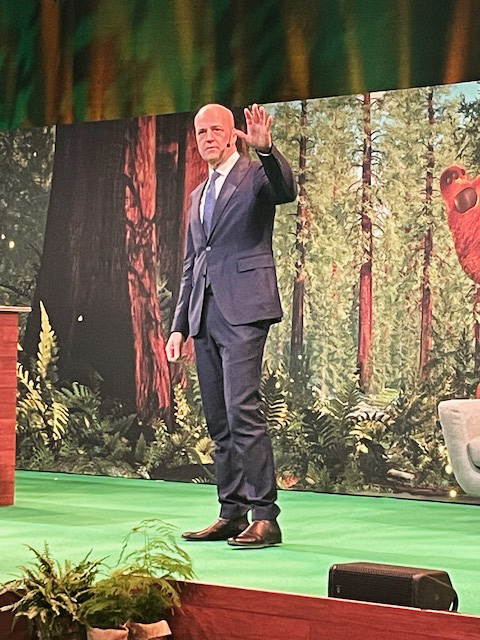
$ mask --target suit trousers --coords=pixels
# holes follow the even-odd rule
[[[229,324],[218,309],[213,294],[206,292],[204,301],[200,331],[194,338],[197,368],[204,411],[209,432],[215,444],[215,458],[218,496],[221,507],[219,516],[228,519],[240,517],[252,509],[254,519],[275,519],[280,510],[275,503],[277,495],[271,441],[266,429],[266,422],[261,412],[259,388],[264,347],[270,324],[269,320],[236,326]]]

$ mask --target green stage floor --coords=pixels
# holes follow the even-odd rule
[[[279,501],[282,511],[280,519],[285,542],[281,547],[258,550],[239,550],[228,547],[225,543],[183,543],[192,557],[198,581],[326,596],[328,568],[336,562],[367,561],[447,570],[459,597],[459,612],[480,615],[480,506],[429,502],[381,497],[367,497],[281,491]],[[9,579],[19,565],[28,562],[32,556],[25,544],[40,549],[47,540],[54,557],[78,559],[91,549],[95,558],[110,556],[115,561],[127,531],[145,518],[157,517],[176,525],[179,531],[202,528],[217,516],[215,487],[206,485],[32,472],[17,472],[16,506],[0,508],[0,580]]]

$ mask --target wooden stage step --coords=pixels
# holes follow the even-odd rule
[[[182,609],[167,617],[175,640],[478,640],[480,636],[480,617],[456,613],[425,610],[328,598],[215,585],[196,582],[189,582],[182,585]],[[24,624],[19,625],[11,632],[11,615],[4,613],[0,615],[0,640],[30,640]],[[7,603],[8,594],[0,597],[0,606]]]

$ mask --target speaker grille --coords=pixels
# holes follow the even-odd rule
[[[400,566],[369,563],[348,563],[333,565],[330,570],[328,595],[331,597],[413,607],[448,610],[458,600],[447,573],[443,571]]]

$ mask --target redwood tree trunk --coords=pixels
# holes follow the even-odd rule
[[[301,131],[299,142],[299,170],[298,177],[299,195],[297,208],[296,241],[295,247],[298,255],[296,265],[293,289],[292,317],[290,363],[290,371],[292,378],[296,376],[300,368],[300,359],[303,353],[304,327],[305,268],[306,251],[305,242],[309,227],[309,222],[306,187],[306,163],[307,139],[305,132],[307,121],[307,102],[302,100],[300,121]]]
[[[433,252],[433,224],[426,230],[423,241],[424,251],[422,282],[421,315],[420,360],[420,377],[425,380],[428,376],[428,371],[427,367],[430,357],[432,345],[433,298],[430,283],[430,268]],[[433,175],[435,163],[433,143],[431,135],[427,148],[427,165],[425,195],[425,205],[428,218],[432,219],[433,179]],[[433,103],[433,91],[431,88],[428,94],[428,123],[431,128],[435,122]]]
[[[131,121],[128,132],[128,143],[125,158],[126,191],[125,196],[126,234],[126,248],[128,268],[128,285],[135,357],[135,381],[137,409],[141,418],[149,420],[160,413],[170,405],[170,379],[157,294],[157,240],[155,223],[156,201],[156,171],[155,156],[156,150],[155,117],[150,116]]]
[[[35,356],[39,330],[39,300],[43,301],[59,340],[61,369],[64,378],[92,384],[96,372],[101,376],[103,394],[127,402],[127,410],[137,410],[142,417],[151,418],[169,406],[169,375],[164,350],[164,342],[157,296],[157,263],[155,133],[155,118],[143,118],[139,120],[129,120],[61,126],[57,130],[53,176],[43,254],[32,313],[29,318],[25,340],[26,356]]]
[[[57,126],[52,183],[42,258],[32,310],[28,320],[24,346],[27,357],[36,355],[40,321],[39,300],[43,301],[59,341],[60,364],[64,378],[92,384],[96,372],[101,375],[103,393],[124,400],[134,411],[135,393],[134,355],[125,245],[125,149],[128,120]]]
[[[372,345],[373,323],[372,265],[373,261],[373,242],[371,212],[372,208],[372,197],[371,193],[372,179],[372,138],[371,115],[371,101],[370,94],[366,93],[363,97],[363,149],[362,172],[361,229],[362,262],[360,270],[359,295],[359,328],[358,351],[358,365],[361,386],[364,390],[368,389],[372,371]]]

